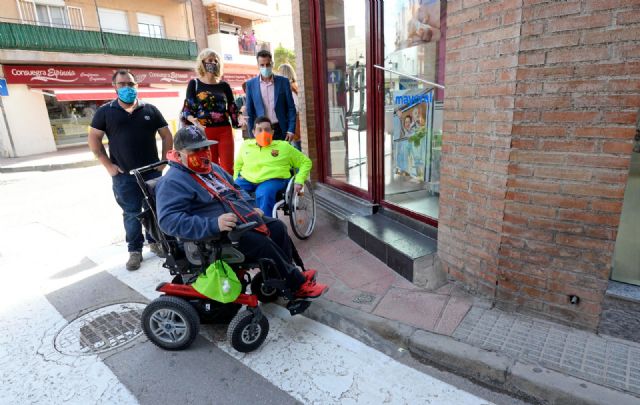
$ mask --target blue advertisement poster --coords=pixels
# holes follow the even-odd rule
[[[413,89],[395,91],[393,95],[394,101],[393,150],[393,168],[396,174],[407,176],[420,181],[429,181],[430,175],[430,149],[433,125],[433,90]]]

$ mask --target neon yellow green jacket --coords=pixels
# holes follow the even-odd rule
[[[252,183],[258,184],[270,179],[278,178],[287,179],[291,177],[290,168],[298,169],[295,179],[295,183],[303,184],[308,177],[312,167],[312,162],[308,157],[296,149],[287,142],[274,140],[268,147],[261,147],[257,144],[255,139],[247,139],[242,144],[238,155],[235,160],[234,167],[234,180],[240,175],[246,180]]]

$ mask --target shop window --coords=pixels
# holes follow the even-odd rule
[[[129,26],[126,12],[121,10],[116,10],[101,8],[98,8],[99,20],[102,31],[109,32],[124,34],[129,34]]]
[[[145,14],[141,13],[137,13],[138,25],[139,34],[142,36],[158,38],[165,38],[165,32],[163,24],[163,20],[161,16]]]
[[[385,105],[384,152],[385,200],[393,204],[432,218],[438,219],[439,205],[440,162],[443,122],[442,118],[444,93],[428,83],[442,83],[444,76],[444,41],[446,1],[434,0],[391,0],[384,2],[384,60]]]
[[[58,101],[51,91],[45,90],[45,101],[55,142],[58,147],[85,144],[87,140],[88,129],[92,119],[99,106],[106,101]]]

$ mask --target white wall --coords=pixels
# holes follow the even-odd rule
[[[35,92],[29,90],[28,86],[23,84],[8,84],[9,96],[3,98],[8,124],[11,132],[17,157],[56,151],[56,147],[43,94]],[[7,146],[3,142],[3,147]]]
[[[208,35],[208,47],[212,49],[218,53],[225,63],[255,65],[256,61],[255,56],[249,55],[241,55],[239,50],[238,41],[238,36],[220,33]]]
[[[174,90],[179,92],[179,96],[170,98],[169,97],[157,98],[144,98],[143,101],[151,104],[158,108],[169,125],[169,128],[173,135],[179,127],[179,114],[182,109],[186,92],[187,84],[183,85],[170,87],[162,87],[168,90]]]
[[[4,119],[4,115],[2,110],[4,107],[0,108],[0,157],[4,158],[13,156],[13,151],[11,146],[11,142],[9,136],[7,125]]]

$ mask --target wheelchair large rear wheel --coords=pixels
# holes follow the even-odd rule
[[[310,182],[307,180],[304,185],[303,190],[301,194],[296,194],[293,186],[289,191],[289,195],[290,221],[292,229],[297,238],[303,240],[309,238],[314,230],[316,217],[316,207],[315,196]]]
[[[182,298],[164,295],[150,302],[144,310],[142,314],[142,329],[149,340],[156,345],[166,350],[181,350],[190,346],[198,335],[200,322],[197,310],[192,305]]]
[[[236,350],[244,353],[253,351],[260,347],[268,335],[269,329],[269,324],[268,320],[264,315],[255,313],[249,310],[245,310],[238,313],[229,326],[227,332],[227,337],[232,347]],[[259,319],[255,318],[259,315]]]

